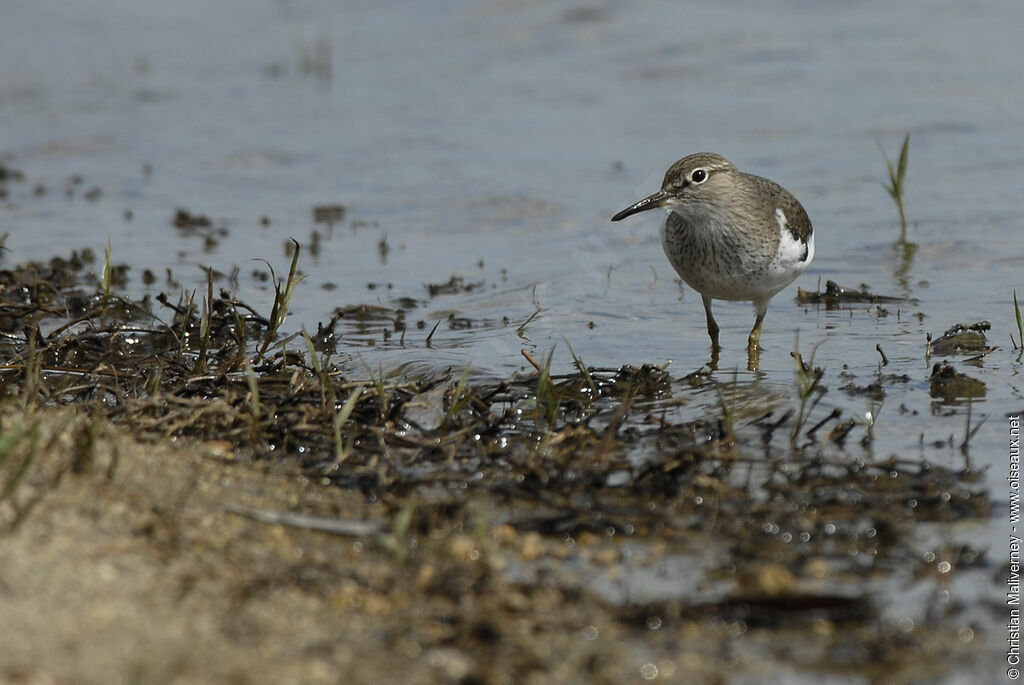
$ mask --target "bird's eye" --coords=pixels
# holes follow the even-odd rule
[[[707,180],[708,174],[704,169],[695,169],[692,173],[690,178],[693,183],[698,184],[702,183]]]

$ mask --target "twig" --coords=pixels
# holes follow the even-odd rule
[[[439,319],[435,324],[425,340],[425,344],[428,349],[431,345],[431,341],[433,336],[435,332],[439,326],[442,320]]]
[[[280,525],[352,537],[365,537],[385,532],[386,528],[381,521],[358,519],[339,519],[296,514],[291,512],[254,509],[232,504],[227,504],[224,509],[229,513],[271,525]]]
[[[539,372],[541,371],[541,367],[531,355],[525,349],[521,349],[521,353],[528,362]]]
[[[889,362],[887,357],[882,349],[880,344],[876,344],[876,349],[880,355],[882,360],[882,366],[887,366]]]

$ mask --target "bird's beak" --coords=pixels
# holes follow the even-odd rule
[[[660,190],[612,216],[611,221],[619,221],[631,215],[644,211],[664,206],[670,200],[672,195],[664,190]]]

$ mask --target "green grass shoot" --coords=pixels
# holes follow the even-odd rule
[[[823,369],[814,365],[814,358],[820,343],[812,348],[809,359],[805,362],[799,350],[799,335],[797,335],[793,351],[791,355],[795,361],[795,369],[797,392],[800,404],[796,420],[791,435],[791,443],[795,444],[811,413],[823,397],[823,393],[819,393],[817,397],[812,400],[813,396],[820,386],[820,382],[823,376]]]
[[[440,424],[440,430],[443,432],[449,427],[452,420],[468,403],[473,396],[465,391],[471,370],[471,365],[467,364],[457,383],[451,398],[450,404]]]
[[[347,459],[352,445],[346,446],[343,439],[342,430],[344,425],[348,420],[362,395],[363,386],[355,386],[351,391],[345,402],[333,419],[333,435],[335,446],[335,459],[323,471],[328,474]]]
[[[321,359],[313,341],[304,328],[300,333],[305,345],[309,361],[318,380],[321,402],[321,407],[328,407],[328,395],[333,405],[334,393],[330,386],[330,376],[327,364],[327,359]]]
[[[1024,349],[1024,324],[1022,324],[1022,319],[1021,310],[1017,298],[1015,288],[1013,294],[1013,298],[1018,335],[1017,343],[1014,343],[1014,348],[1018,349],[1018,344],[1021,349]]]
[[[112,278],[111,251],[111,239],[108,237],[105,253],[101,282],[102,295],[105,305],[109,302],[111,296]]]
[[[881,144],[876,141],[885,161],[889,178],[888,184],[882,184],[892,198],[896,205],[900,216],[901,233],[905,239],[907,224],[903,201],[904,193],[904,183],[906,174],[908,159],[909,132],[904,138],[899,155],[895,163],[889,158]]]
[[[568,340],[563,335],[563,340],[569,350],[574,365],[583,378],[587,386],[591,392],[591,400],[597,399],[598,389],[589,370],[580,357],[575,352]]]
[[[250,409],[255,426],[259,422],[261,413],[261,406],[258,382],[255,371],[251,364],[246,360],[244,367],[246,380],[250,393]]]
[[[551,378],[550,369],[553,359],[555,348],[554,345],[548,354],[544,363],[538,372],[536,399],[538,408],[544,409],[549,423],[553,424],[557,416],[560,403]]]
[[[203,299],[200,317],[199,350],[195,367],[195,373],[200,374],[207,372],[207,354],[210,348],[211,325],[211,321],[213,301],[213,277],[212,270],[207,272],[208,284],[208,289],[207,296]]]
[[[272,267],[267,263],[273,281],[275,294],[269,319],[266,335],[260,354],[262,356],[276,337],[278,331],[285,321],[290,303],[298,283],[302,281],[302,276],[297,274],[297,267],[300,251],[300,244],[292,238],[294,246],[288,275],[283,284],[277,279]]]

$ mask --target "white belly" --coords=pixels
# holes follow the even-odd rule
[[[711,299],[766,301],[786,287],[802,273],[814,258],[813,233],[808,241],[806,251],[802,242],[794,238],[786,228],[785,216],[779,210],[776,214],[779,233],[765,236],[760,240],[716,224],[702,222],[702,229],[697,230],[688,224],[674,223],[671,227],[667,220],[660,231],[663,248],[672,266],[687,285]]]

